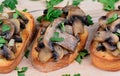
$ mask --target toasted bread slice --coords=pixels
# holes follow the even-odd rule
[[[64,56],[62,59],[56,62],[55,62],[52,60],[49,61],[45,63],[40,62],[38,59],[38,53],[35,49],[36,45],[37,47],[37,41],[39,36],[40,38],[41,27],[40,29],[33,45],[33,46],[32,50],[30,54],[32,65],[37,69],[42,72],[48,72],[56,70],[67,66],[73,62],[77,56],[79,51],[83,49],[86,43],[88,35],[88,31],[85,29],[84,28],[84,33],[82,34],[80,34],[79,38],[80,36],[80,42],[78,43],[74,53]]]
[[[15,54],[15,59],[11,60],[7,60],[4,58],[0,59],[0,73],[6,73],[10,72],[15,69],[22,59],[24,55],[26,48],[30,42],[30,41],[32,37],[35,26],[34,24],[34,20],[31,14],[30,14],[26,12],[20,12],[25,15],[23,16],[26,16],[28,20],[28,22],[25,29],[21,31],[23,32],[20,33],[23,41],[21,42],[23,43],[16,43],[17,48],[16,49],[17,52]]]
[[[93,40],[90,46],[90,53],[93,65],[94,65],[99,68],[104,70],[111,71],[116,71],[120,70],[120,56],[117,56],[109,52],[114,52],[114,49],[113,51],[109,49],[103,50],[99,50],[98,52],[97,48],[100,42],[93,39]],[[116,10],[114,11],[109,12],[106,16],[101,17],[99,21],[100,26],[98,30],[99,31],[105,31],[102,29],[106,28],[107,24],[104,22],[106,22],[108,18],[110,18],[115,14],[120,14],[120,11]],[[112,27],[113,26],[120,23],[119,20],[119,18],[113,22],[109,24],[110,26],[107,28],[110,28],[109,31],[111,31],[114,35],[115,30],[114,33],[112,28],[111,30],[111,25]],[[105,34],[103,38],[107,36]],[[101,43],[103,43],[102,41]],[[115,45],[117,45],[116,43]]]

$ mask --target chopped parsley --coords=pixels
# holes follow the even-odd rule
[[[85,56],[89,55],[88,51],[85,49],[81,51],[77,57],[76,60],[80,65],[82,60]]]
[[[63,22],[62,22],[59,27],[61,27],[59,28],[63,31],[65,31],[65,26]]]
[[[5,24],[3,24],[2,27],[2,32],[5,32],[10,30],[11,28],[9,25]]]
[[[106,11],[110,11],[115,9],[115,3],[119,1],[120,0],[99,0],[97,1],[103,4],[103,9]]]
[[[4,21],[0,20],[0,24],[2,24],[2,22]]]
[[[49,8],[47,13],[45,17],[45,20],[52,21],[60,16],[61,16],[62,12],[61,10],[52,8]]]
[[[107,24],[109,24],[113,22],[118,19],[118,14],[114,14],[111,18],[107,19]]]
[[[72,5],[77,6],[81,3],[80,2],[84,1],[82,0],[73,0],[73,1]]]
[[[120,37],[120,33],[116,32],[114,34],[118,36],[119,37]]]
[[[26,12],[27,12],[27,9],[26,8],[21,11]]]
[[[92,17],[89,15],[87,15],[87,21],[88,25],[92,25],[93,23]]]
[[[0,48],[5,44],[8,42],[1,36],[0,37]]]
[[[41,22],[43,18],[43,16],[39,16],[37,19],[38,22]]]
[[[64,38],[60,37],[59,36],[59,32],[54,32],[54,36],[50,38],[50,41],[55,42],[60,42],[64,41]]]
[[[28,69],[28,67],[24,67],[20,68],[18,66],[15,70],[17,71],[18,75],[19,76],[25,76],[25,74],[24,74]]]
[[[27,58],[28,58],[30,51],[28,50],[26,51],[24,56]]]
[[[81,76],[79,73],[77,74],[72,75],[74,76]],[[64,76],[72,76],[69,74],[63,74],[65,75],[61,75]]]
[[[47,5],[47,8],[49,8],[53,7],[63,1],[64,0],[49,0],[51,1],[46,1]]]
[[[2,1],[2,2],[0,6],[0,13],[2,13],[4,8],[4,7],[11,8],[9,9],[14,10],[15,9],[17,4],[18,4],[17,0],[6,0]]]
[[[22,15],[17,9],[15,9],[15,13],[13,14],[13,18],[18,18],[19,16],[23,16]]]

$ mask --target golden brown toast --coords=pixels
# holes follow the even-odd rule
[[[16,43],[17,48],[16,49],[17,52],[15,54],[15,59],[11,60],[8,60],[4,58],[0,59],[0,73],[6,73],[10,72],[15,69],[22,59],[26,50],[26,48],[29,44],[32,37],[35,26],[34,24],[34,20],[31,14],[30,14],[26,12],[20,12],[24,15],[24,17],[25,15],[28,20],[28,22],[25,29],[21,31],[23,32],[20,33],[23,41],[21,42],[23,43]]]

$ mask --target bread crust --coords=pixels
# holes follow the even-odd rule
[[[97,51],[97,49],[96,48],[99,42],[94,40],[91,42],[90,48],[90,52],[92,63],[92,64],[101,69],[109,71],[116,71],[120,70],[120,57],[119,56],[115,56],[105,51],[100,50],[102,51]],[[107,16],[109,18],[113,16],[113,14],[118,13],[116,14],[120,14],[120,11],[119,10],[115,10],[113,11],[112,11],[106,14],[106,18]],[[98,29],[98,32],[101,28],[100,26]],[[111,50],[106,50],[109,51]]]
[[[30,42],[32,35],[32,31],[34,31],[34,26],[35,28],[34,24],[34,20],[31,14],[30,14],[26,12],[20,12],[22,13],[27,17],[29,21],[28,24],[27,24],[25,29],[20,33],[23,41],[22,43],[16,43],[17,51],[15,54],[16,58],[12,60],[0,59],[0,73],[8,73],[15,69],[22,59],[24,55],[26,48]]]
[[[116,71],[120,70],[120,58],[118,57],[116,57],[112,55],[107,52],[97,51],[96,49],[98,42],[97,41],[93,41],[91,44],[90,49],[90,53],[92,61],[92,64],[101,69],[109,71]]]
[[[38,60],[38,53],[35,49],[35,48],[37,45],[37,40],[39,36],[40,38],[40,34],[41,28],[40,29],[37,36],[33,45],[32,50],[30,54],[32,64],[38,71],[45,72],[45,73],[57,70],[67,66],[73,62],[77,56],[79,51],[83,49],[87,40],[88,34],[88,33],[87,29],[84,29],[84,33],[83,34],[79,34],[81,35],[79,36],[81,41],[80,40],[80,44],[79,42],[76,48],[74,53],[64,56],[62,59],[56,62],[55,62],[52,60],[47,61],[49,62],[43,63]]]

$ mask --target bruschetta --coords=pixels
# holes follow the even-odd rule
[[[106,16],[102,16],[99,20],[99,27],[92,42],[90,46],[90,53],[93,65],[94,65],[99,68],[105,70],[112,71],[116,71],[120,70],[120,20],[119,16],[120,14],[120,10],[113,10],[115,11],[110,11]]]
[[[24,55],[26,48],[29,44],[32,37],[35,26],[34,25],[34,20],[31,14],[30,14],[26,12],[19,12],[17,9],[17,13],[15,12],[4,13],[0,14],[0,73],[6,73],[10,72],[15,69],[22,59]]]
[[[66,6],[62,8],[57,8],[60,9],[64,12],[63,13],[60,17],[56,18],[53,22],[49,22],[49,21],[42,20],[41,24],[40,24],[41,26],[38,33],[33,45],[30,55],[32,64],[36,69],[42,72],[49,72],[57,70],[65,67],[72,63],[76,58],[78,54],[78,52],[82,50],[84,47],[86,43],[88,35],[88,32],[86,28],[84,27],[85,23],[86,16],[85,14],[79,7],[75,6]]]

